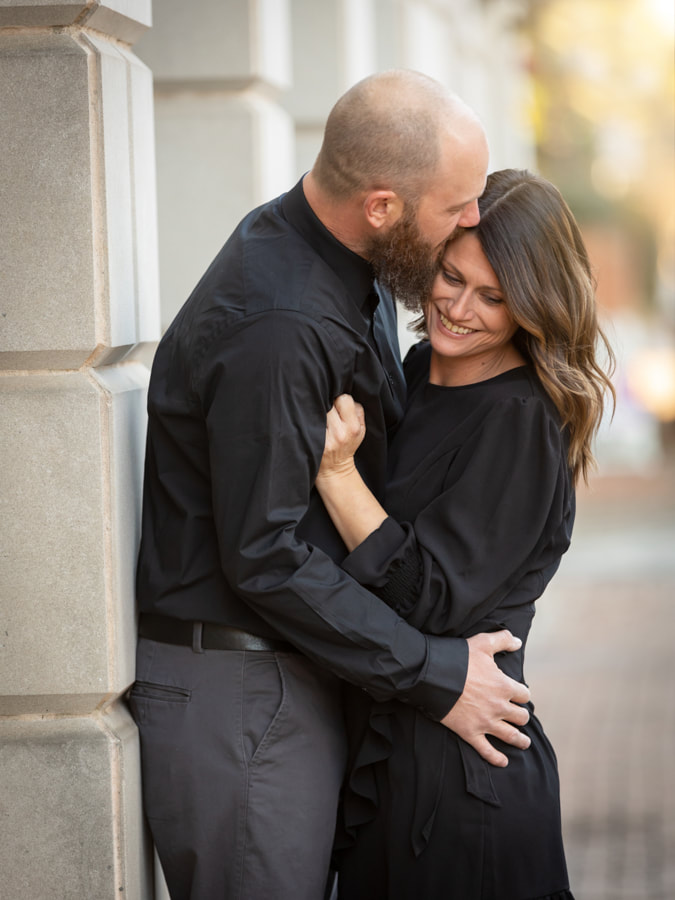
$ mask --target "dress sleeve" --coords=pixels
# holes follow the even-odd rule
[[[325,441],[325,417],[335,391],[340,355],[329,333],[317,322],[298,311],[276,310],[249,317],[228,342],[226,353],[213,348],[204,363],[199,388],[207,423],[213,491],[212,499],[223,571],[230,585],[246,603],[307,656],[380,699],[396,697],[439,719],[447,713],[463,690],[468,653],[465,641],[424,636],[353,579],[318,548],[300,539],[295,530],[306,512]]]
[[[540,398],[513,398],[498,405],[451,461],[441,494],[420,512],[413,523],[398,523],[389,518],[341,564],[354,578],[367,585],[410,623],[430,634],[464,634],[496,608],[522,577],[534,568],[554,562],[568,546],[569,536],[560,528],[566,515],[569,479],[564,438],[558,424]]]

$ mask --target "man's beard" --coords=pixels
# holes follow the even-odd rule
[[[418,313],[426,303],[430,295],[432,285],[438,270],[442,249],[438,251],[424,239],[419,229],[415,210],[409,208],[385,235],[376,234],[371,240],[367,248],[366,256],[372,264],[378,281],[407,309]]]

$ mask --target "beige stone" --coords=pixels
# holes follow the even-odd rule
[[[131,185],[132,191],[132,211],[135,287],[136,341],[139,343],[158,340],[160,325],[158,240],[153,87],[152,72],[139,58],[129,51],[120,48],[120,52],[126,60],[129,89]]]
[[[0,170],[0,195],[4,220],[0,249],[3,277],[0,329],[0,369],[79,368],[88,358],[98,366],[122,358],[137,342],[156,339],[159,325],[153,128],[150,72],[130,53],[94,36],[7,34],[0,38],[0,79],[9,86],[0,121],[0,143],[8,150]]]
[[[124,690],[133,678],[133,576],[139,528],[140,474],[144,433],[144,368],[135,365],[127,371],[108,370],[94,377],[84,373],[7,376],[0,379],[0,516],[2,523],[0,578],[2,617],[0,668],[0,714],[87,712]]]
[[[107,617],[110,639],[110,690],[117,693],[130,684],[134,677],[136,640],[135,595],[135,574],[140,534],[140,520],[146,429],[146,401],[149,372],[142,364],[98,368],[91,373],[100,388],[99,400],[102,407],[102,445],[106,449],[109,484],[110,590],[107,606]]]
[[[123,896],[135,900],[149,900],[152,896],[151,879],[152,863],[141,814],[139,782],[139,755],[137,733],[125,709],[118,707],[92,717],[0,719],[0,818],[3,824],[3,838],[0,844],[0,869],[2,873],[2,895],[15,900],[62,900],[66,898],[105,900]]]
[[[178,94],[158,95],[155,101],[157,137],[157,172],[159,195],[160,270],[162,274],[162,325],[166,327],[194,287],[206,268],[243,215],[256,206],[287,190],[294,182],[292,121],[274,102],[252,92],[231,95],[218,93],[194,94],[183,92]]]
[[[198,16],[193,5],[180,0],[161,0],[161,4],[155,4],[153,28],[140,39],[136,50],[152,69],[157,83],[186,84],[196,81],[201,87],[227,82],[233,90],[259,80],[278,89],[288,88],[290,81],[290,0],[212,0],[200,0]]]
[[[125,41],[132,43],[151,25],[151,0],[101,0],[94,4],[81,2],[65,3],[54,0],[38,0],[31,3],[24,0],[0,0],[0,26],[48,27],[77,25],[90,27]]]
[[[321,133],[328,112],[340,95],[353,84],[378,68],[375,53],[375,16],[373,0],[361,0],[357,3],[346,0],[325,0],[321,4],[309,0],[294,0],[292,18],[293,76],[291,89],[282,97],[282,102],[301,128],[305,129],[313,123]]]
[[[48,354],[57,353],[59,366],[79,367],[96,346],[95,324],[92,312],[92,291],[94,269],[87,56],[84,50],[68,35],[7,34],[0,36],[0,83],[4,85],[0,125],[0,146],[4,147],[0,172],[0,203],[3,219],[0,253],[2,318],[0,322],[0,367],[22,368],[20,357],[13,355],[24,351],[45,354],[30,363],[54,364]]]

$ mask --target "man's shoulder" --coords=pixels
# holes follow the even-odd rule
[[[273,310],[297,311],[317,320],[334,317],[348,298],[346,285],[314,248],[282,215],[280,197],[250,212],[239,224],[210,266],[191,299],[198,304],[205,302],[214,312],[219,308],[246,317]]]

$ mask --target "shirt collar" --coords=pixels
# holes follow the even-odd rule
[[[305,196],[301,179],[281,200],[282,209],[287,220],[338,276],[361,311],[369,314],[373,301],[372,293],[374,275],[370,263],[339,242],[321,222],[312,209]]]

